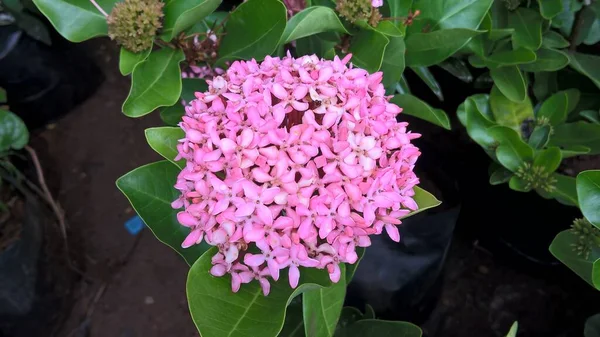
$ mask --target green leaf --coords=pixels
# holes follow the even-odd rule
[[[510,127],[516,130],[519,130],[522,122],[528,118],[533,117],[533,108],[530,100],[527,96],[523,103],[513,102],[503,95],[496,85],[493,86],[490,96],[490,106],[495,120],[498,124]]]
[[[11,149],[20,150],[29,143],[29,133],[27,128],[23,121],[15,114],[9,111],[0,108],[0,153],[4,152]]]
[[[353,64],[366,70],[371,73],[378,71],[381,68],[386,48],[390,40],[383,34],[373,30],[362,30],[353,37],[349,50],[353,55],[352,60]]]
[[[29,36],[36,40],[44,43],[47,45],[51,45],[51,38],[49,33],[44,23],[36,17],[25,12],[16,15],[16,22],[20,28],[26,32]]]
[[[500,145],[496,149],[496,155],[499,162],[505,167],[513,172],[517,171],[523,164],[525,162],[531,162],[533,159],[533,149],[521,139],[520,135],[514,130],[505,126],[496,126],[488,129],[488,131]]]
[[[566,146],[562,148],[561,147],[561,151],[563,158],[567,158],[581,155],[585,154],[589,154],[591,150],[589,147],[577,145],[572,145],[570,146]]]
[[[180,169],[168,161],[159,161],[138,168],[128,173],[117,180],[117,186],[127,198],[137,213],[160,241],[171,247],[185,259],[188,264],[193,264],[209,247],[205,242],[185,249],[180,246],[191,230],[179,224],[177,217],[178,211],[171,207],[171,203],[179,197],[179,192],[174,188]]]
[[[146,139],[151,148],[166,159],[176,165],[182,170],[185,166],[185,160],[175,161],[175,157],[178,155],[177,145],[179,140],[185,138],[185,133],[180,127],[155,127],[146,129],[145,132]]]
[[[286,7],[278,0],[249,0],[240,4],[232,13],[225,26],[226,35],[222,39],[218,53],[219,57],[217,64],[221,64],[228,60],[237,59],[249,59],[254,58],[261,61],[265,56],[270,54],[275,50],[286,27]]]
[[[197,92],[205,92],[208,90],[208,86],[205,80],[201,79],[191,78],[182,79],[182,89],[180,98],[188,104],[193,100],[196,99],[195,94]]]
[[[452,75],[464,82],[469,83],[473,81],[473,77],[471,73],[466,65],[464,61],[452,57],[437,65]]]
[[[179,101],[173,105],[169,107],[160,110],[160,117],[163,122],[167,125],[172,126],[177,126],[182,119],[182,117],[185,113],[185,108]]]
[[[562,160],[561,150],[557,147],[550,147],[540,151],[535,155],[534,163],[533,161],[534,166],[544,167],[546,173],[554,172],[559,166]]]
[[[547,125],[537,125],[534,129],[529,138],[528,143],[533,149],[541,149],[545,147],[548,143],[550,138],[551,126]]]
[[[576,179],[576,185],[579,205],[583,214],[588,221],[600,229],[600,170],[590,170],[579,173]]]
[[[439,100],[443,101],[444,98],[441,87],[427,67],[411,67],[411,70],[416,73],[419,78],[425,83],[438,98]]]
[[[151,52],[151,48],[139,53],[133,53],[122,47],[120,50],[119,69],[122,75],[127,75],[131,73],[137,65],[146,60]]]
[[[505,66],[511,66],[531,63],[536,60],[536,53],[530,50],[523,48],[516,48],[518,49],[507,51],[497,52],[492,54],[488,56],[483,60],[484,64],[491,68]]]
[[[553,72],[540,72],[538,73],[534,73],[534,79],[533,90],[535,98],[539,101],[542,101],[548,97],[549,95],[558,90],[557,85],[557,73]]]
[[[576,180],[575,178],[556,173],[555,172],[552,176],[556,181],[554,190],[550,194],[561,203],[572,206],[577,206],[578,202],[576,187]]]
[[[403,109],[402,113],[420,118],[434,124],[449,130],[451,129],[449,119],[445,112],[431,107],[416,97],[409,94],[399,94],[394,96],[391,100],[392,103],[396,104]]]
[[[231,289],[231,276],[215,277],[208,273],[212,266],[211,258],[218,250],[213,247],[199,258],[190,269],[186,287],[191,316],[201,336],[206,337],[220,337],[224,336],[235,337],[275,337],[282,329],[284,323],[286,308],[291,299],[304,292],[331,285],[327,271],[313,268],[300,268],[300,281],[297,289],[292,289],[289,284],[287,273],[283,273],[278,281],[272,282],[269,295],[264,297],[261,287],[257,281],[242,285],[240,290],[235,294]]]
[[[537,113],[537,119],[544,118],[548,120],[551,125],[555,126],[561,124],[565,121],[567,117],[568,101],[568,95],[564,92],[560,92],[553,95],[543,102],[542,106]]]
[[[205,33],[210,30],[214,29],[213,33],[217,34],[222,32],[223,28],[221,24],[229,17],[229,12],[219,11],[215,11],[210,14],[200,21],[194,24],[193,26],[186,30],[186,34],[190,35],[196,33]]]
[[[511,37],[514,32],[514,29],[510,28],[505,28],[503,29],[491,29],[488,34],[488,38],[493,41],[497,41],[508,37]]]
[[[166,41],[170,41],[181,32],[184,31],[203,19],[217,9],[221,2],[221,0],[169,0],[171,1],[166,1],[163,9],[164,15],[162,32],[160,38]]]
[[[404,39],[397,37],[389,37],[389,43],[385,50],[382,64],[380,69],[383,73],[383,78],[382,82],[387,90],[393,90],[395,85],[400,81],[405,67],[405,58],[404,60],[405,48]]]
[[[530,9],[521,7],[514,11],[509,13],[508,20],[508,27],[515,30],[512,36],[513,44],[515,48],[522,47],[532,50],[536,50],[541,47],[542,37],[542,27],[543,19],[540,14]]]
[[[465,113],[464,120],[465,118],[464,124],[467,130],[468,135],[477,143],[485,149],[490,149],[497,145],[497,141],[489,132],[489,128],[497,125],[486,116],[489,112],[489,96],[480,94],[469,97],[464,104]]]
[[[313,35],[296,40],[296,52],[300,55],[308,55],[315,54],[320,57],[325,57],[327,53],[331,51],[339,41],[339,37],[334,41],[331,37],[338,37],[333,33],[319,33],[321,34]]]
[[[404,76],[404,74],[402,74],[402,75],[399,82],[396,85],[396,92],[402,94],[411,94],[410,88]]]
[[[532,190],[532,185],[523,179],[517,176],[512,176],[509,181],[509,188],[515,191],[522,192],[528,192]]]
[[[540,8],[541,15],[546,19],[550,20],[554,17],[559,14],[563,11],[563,5],[562,0],[538,0],[538,1]]]
[[[402,218],[404,219],[440,205],[442,203],[434,195],[419,187],[415,186],[414,189],[415,194],[413,197],[414,201],[418,204],[418,210],[412,212]]]
[[[333,337],[342,309],[346,293],[345,265],[340,263],[341,276],[340,281],[326,288],[315,289],[308,291],[303,294],[303,315],[305,332],[306,336],[317,337]]]
[[[442,1],[418,1],[413,8],[418,9],[422,12],[417,18],[423,24],[416,24],[408,29],[412,32],[420,31],[424,25],[429,24],[432,30],[446,30],[456,28],[473,29],[477,29],[492,5],[493,0],[446,0]]]
[[[518,327],[518,323],[516,320],[512,325],[506,337],[517,337]]]
[[[575,52],[569,53],[570,65],[578,72],[592,80],[594,84],[600,88],[600,67],[597,65],[600,64],[600,56],[579,53]]]
[[[0,86],[0,103],[6,103],[7,101],[7,96],[6,91],[2,88]]]
[[[355,307],[344,307],[341,314],[336,328],[335,337],[345,337],[346,329],[355,322],[363,318],[363,314]]]
[[[453,54],[467,44],[470,39],[484,32],[478,31],[469,29],[459,28],[448,29],[426,33],[415,33],[408,36],[405,41],[406,45],[406,64],[409,66],[430,66],[442,62]]]
[[[579,121],[580,122],[561,124],[554,127],[554,133],[551,138],[549,144],[550,145],[558,146],[562,148],[576,146],[583,146],[591,148],[589,154],[600,154],[600,125],[598,124]]]
[[[72,42],[81,42],[99,36],[107,35],[107,25],[105,16],[89,1],[81,0],[32,0],[38,9],[44,14],[59,33],[68,40]],[[97,0],[98,5],[106,12],[110,13],[117,0]]]
[[[283,328],[277,337],[305,337],[303,326],[304,326],[302,309],[302,303],[301,298],[303,297],[298,296],[291,301],[286,310],[285,321]]]
[[[520,65],[520,68],[525,71],[532,72],[553,71],[557,71],[564,68],[569,64],[569,60],[568,56],[564,53],[558,50],[542,48],[536,51],[536,61],[528,64],[524,64]]]
[[[376,314],[372,306],[368,304],[366,304],[365,310],[364,319],[376,319]]]
[[[513,177],[513,173],[509,170],[503,167],[498,167],[490,176],[490,177],[489,181],[491,185],[499,185],[507,182]]]
[[[491,76],[496,86],[502,93],[505,97],[514,102],[521,103],[527,98],[527,91],[525,79],[517,66],[509,66],[508,67],[494,68],[490,69]]]
[[[413,4],[413,0],[389,0],[387,3],[389,7],[390,11],[390,17],[399,18],[407,17]],[[394,21],[399,28],[401,25],[404,26],[399,19],[398,21]]]
[[[585,118],[590,122],[600,124],[600,114],[598,111],[592,110],[587,110],[579,112],[579,115]]]
[[[349,34],[339,19],[336,13],[330,8],[322,6],[313,6],[305,9],[293,16],[288,22],[281,39],[282,43],[287,43],[300,38],[324,32],[332,31]]]
[[[348,337],[364,337],[368,336],[389,337],[422,337],[422,330],[417,326],[411,323],[398,321],[389,321],[370,319],[364,319],[355,322],[346,329],[343,336]]]
[[[573,246],[578,242],[578,237],[569,230],[566,230],[561,232],[555,237],[550,246],[550,252],[560,261],[575,273],[591,285],[600,291],[600,253],[597,248],[593,249],[589,257],[588,258],[578,255],[573,251]]]
[[[542,40],[542,47],[549,48],[565,48],[569,47],[570,44],[567,39],[566,39],[559,33],[552,30],[549,31],[543,35]]]
[[[600,335],[600,314],[596,314],[588,318],[586,321],[584,329],[584,337],[599,337]]]
[[[179,64],[185,57],[182,51],[168,48],[165,48],[151,52],[147,60],[135,67],[132,76],[132,86],[129,95],[123,105],[123,112],[130,117],[140,117],[145,115],[162,106],[169,106],[173,105],[177,102],[181,92],[181,74]]]
[[[403,37],[404,35],[403,31],[400,30],[395,24],[390,21],[384,20],[386,21],[380,21],[376,28],[374,29],[388,36],[393,37]]]

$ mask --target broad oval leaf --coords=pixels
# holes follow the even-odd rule
[[[221,3],[221,0],[166,0],[163,10],[164,14],[163,25],[162,31],[160,36],[164,41],[169,41],[182,32],[199,22],[218,8]]]
[[[390,12],[390,17],[397,18],[402,18],[408,16],[412,6],[414,0],[389,0],[387,2]],[[399,20],[395,21],[395,25],[401,28],[403,33],[406,29],[406,26],[402,24],[403,23]]]
[[[145,130],[146,139],[151,148],[166,159],[176,165],[182,170],[185,166],[185,160],[174,161],[178,154],[177,146],[179,140],[185,138],[185,133],[180,127],[153,127]]]
[[[341,278],[337,283],[325,288],[314,289],[303,293],[303,312],[304,328],[306,336],[317,337],[331,337],[334,335],[344,302],[347,284],[345,277],[345,264],[340,264]]]
[[[288,281],[287,272],[283,273],[278,281],[272,281],[269,296],[264,296],[261,288],[257,281],[242,285],[238,293],[233,293],[231,289],[231,276],[215,277],[211,275],[209,271],[212,267],[211,258],[218,250],[214,248],[204,253],[194,264],[189,272],[186,287],[189,306],[192,318],[201,336],[206,337],[221,337],[225,336],[234,337],[275,337],[282,329],[284,323],[287,304],[296,296],[307,291],[331,285],[327,271],[313,268],[301,268],[299,286],[295,289],[291,288]]]
[[[591,253],[587,258],[576,254],[573,250],[573,246],[578,242],[578,237],[569,230],[566,230],[559,233],[552,242],[550,246],[550,251],[555,257],[592,286],[599,290],[600,290],[600,250],[597,248],[593,249]]]
[[[522,122],[528,118],[533,117],[533,108],[530,100],[528,97],[521,103],[511,101],[500,91],[496,85],[493,86],[490,96],[490,101],[491,111],[497,124],[510,127],[516,130],[519,130]]]
[[[539,125],[535,127],[528,140],[528,144],[534,149],[540,149],[544,148],[547,144],[550,138],[551,126],[549,125]]]
[[[518,67],[514,66],[495,68],[490,69],[490,73],[493,80],[498,89],[503,93],[505,97],[514,102],[521,103],[527,98],[527,89],[525,79]]]
[[[388,36],[393,37],[403,37],[404,35],[403,31],[400,30],[395,24],[390,21],[384,20],[385,21],[380,21],[376,28],[374,29]]]
[[[445,30],[454,28],[477,29],[491,7],[493,0],[445,0],[443,1],[417,1],[413,8],[421,11],[421,14],[417,17],[420,23],[410,27],[409,31],[413,33],[421,30],[424,25],[429,25],[431,30]],[[401,3],[404,0],[396,0]]]
[[[491,68],[505,66],[509,66],[526,64],[534,62],[537,58],[536,53],[530,50],[523,48],[519,48],[509,51],[505,51],[494,53],[486,57],[483,61],[484,65],[485,65]]]
[[[566,67],[569,63],[569,57],[564,53],[558,50],[552,49],[542,48],[536,51],[536,59],[534,62],[520,65],[520,68],[525,71],[531,72],[552,71],[557,71]]]
[[[384,56],[380,70],[383,72],[383,77],[382,82],[387,92],[392,94],[396,84],[400,81],[405,67],[405,48],[404,39],[399,37],[389,37],[389,43],[385,50]]]
[[[497,145],[497,141],[495,139],[488,131],[489,128],[495,126],[496,124],[488,119],[486,115],[489,111],[488,103],[489,99],[487,95],[475,95],[470,97],[465,101],[464,106],[465,111],[464,122],[468,135],[477,143],[485,149],[490,149]]]
[[[372,73],[377,71],[381,68],[387,45],[389,44],[389,39],[381,33],[373,30],[362,30],[353,37],[349,50],[352,54],[352,63]]]
[[[581,155],[588,154],[589,154],[591,150],[589,147],[577,145],[571,145],[573,146],[568,146],[561,148],[561,151],[563,158],[568,158]]]
[[[119,69],[122,75],[127,75],[131,73],[137,65],[146,60],[151,52],[151,47],[145,51],[138,53],[134,53],[122,47],[120,50],[119,65]]]
[[[539,167],[543,167],[545,172],[548,173],[554,172],[559,166],[562,160],[562,155],[560,149],[557,147],[550,147],[536,153],[535,158],[533,164]]]
[[[424,82],[437,97],[443,102],[444,98],[441,87],[427,67],[411,67],[411,70],[417,74],[420,79]]]
[[[159,240],[172,248],[184,258],[190,266],[210,247],[205,243],[195,245],[186,249],[182,248],[181,244],[189,233],[190,229],[181,225],[177,219],[177,211],[171,207],[171,203],[179,196],[179,192],[174,188],[180,169],[170,162],[166,161],[159,161],[138,168],[119,178],[116,183],[118,188],[127,198],[136,212]]]
[[[473,81],[473,77],[470,71],[466,65],[462,60],[452,57],[437,65],[457,78],[464,82],[469,83]]]
[[[147,60],[135,67],[132,74],[132,85],[129,95],[123,105],[123,112],[130,117],[139,117],[145,115],[162,106],[172,106],[178,101],[181,91],[181,74],[179,63],[185,59],[184,55],[182,51],[168,48],[164,48],[159,50],[151,52]]]
[[[222,39],[218,53],[219,59],[218,64],[234,59],[249,59],[254,58],[261,61],[265,56],[270,54],[276,49],[282,35],[286,26],[286,9],[282,2],[278,0],[248,0],[237,7],[232,13],[225,25],[225,30],[226,34]]]
[[[99,36],[107,35],[107,25],[106,18],[89,0],[32,0],[38,9],[45,15],[54,27],[63,37],[72,42],[81,42]],[[117,0],[95,0],[98,4],[106,13],[110,13]]]
[[[561,0],[538,0],[541,15],[546,19],[550,20],[557,15],[563,12],[563,1]]]
[[[424,102],[416,97],[409,94],[396,94],[390,101],[403,109],[402,113],[420,118],[434,124],[449,130],[451,129],[449,119],[445,112],[441,110],[432,108]]]
[[[509,188],[515,191],[522,192],[528,192],[532,190],[533,188],[531,184],[523,179],[515,175],[514,175],[510,178],[509,183]]]
[[[581,210],[586,219],[591,223],[600,229],[600,170],[589,170],[579,173],[576,179],[576,185],[579,204]]]
[[[417,33],[411,34],[405,39],[407,53],[406,54],[406,62],[407,66],[430,66],[442,62],[464,46],[474,37],[484,32],[461,28],[454,28],[426,33]]]
[[[348,32],[339,19],[336,13],[330,8],[322,6],[313,6],[305,9],[295,15],[288,21],[281,39],[281,43],[287,43],[300,38],[324,32],[332,31],[349,34]]]
[[[11,149],[18,150],[23,148],[29,142],[29,133],[27,128],[23,121],[15,114],[9,111],[0,108],[0,153],[4,152]]]
[[[160,117],[163,122],[167,125],[172,126],[177,126],[182,119],[182,117],[185,113],[185,108],[179,101],[173,105],[169,107],[163,108],[160,111]]]
[[[551,96],[545,100],[537,113],[537,119],[543,118],[547,119],[550,124],[554,126],[562,123],[566,120],[567,116],[567,110],[569,105],[568,101],[568,97],[567,93],[563,91],[564,92],[559,92]]]
[[[415,185],[414,190],[415,194],[413,198],[415,202],[418,206],[418,210],[414,211],[403,217],[403,219],[417,214],[425,211],[432,208],[436,207],[442,203],[434,195],[423,189]],[[358,255],[361,257],[362,259],[362,255]]]
[[[600,125],[598,124],[579,121],[580,122],[560,124],[554,127],[554,134],[550,137],[549,145],[558,146],[562,148],[567,148],[575,146],[581,146],[590,148],[589,154],[600,154]]]
[[[550,30],[543,35],[542,40],[542,46],[548,48],[565,48],[569,47],[570,44],[568,40],[564,38],[561,34],[552,30]]]
[[[570,65],[578,72],[592,80],[594,84],[600,88],[600,67],[598,66],[600,63],[600,56],[571,52],[573,53],[569,53]]]
[[[555,172],[552,176],[555,181],[554,188],[550,193],[551,196],[561,203],[571,206],[577,206],[578,204],[576,186],[576,179],[572,177],[556,173]]]
[[[524,162],[531,162],[533,159],[533,149],[521,139],[520,135],[513,129],[503,126],[496,126],[488,129],[488,131],[500,145],[496,149],[496,156],[499,162],[505,167],[513,172],[517,171],[522,166]]]
[[[504,167],[498,167],[497,169],[493,171],[490,177],[489,181],[491,185],[499,185],[510,181],[513,176],[513,173],[509,170]]]
[[[508,20],[508,27],[515,29],[512,38],[513,44],[515,48],[522,47],[532,50],[536,50],[541,47],[542,39],[542,27],[543,19],[540,14],[533,10],[521,7],[514,11],[509,13]]]

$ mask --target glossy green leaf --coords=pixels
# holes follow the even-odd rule
[[[598,56],[574,52],[569,54],[570,64],[574,69],[594,82],[594,84],[600,88],[600,67],[598,66],[600,63],[600,56]]]
[[[549,145],[559,146],[560,147],[583,146],[591,148],[589,154],[600,154],[600,125],[598,124],[579,121],[580,122],[562,124],[554,127],[554,133],[551,137]]]
[[[567,116],[568,102],[568,95],[564,92],[558,92],[547,99],[543,103],[536,116],[539,119],[543,118],[548,120],[551,125],[555,126],[562,123],[566,120]]]
[[[590,122],[600,124],[600,115],[599,111],[591,110],[580,111],[579,115],[585,118]]]
[[[146,139],[151,148],[166,159],[178,166],[182,170],[185,166],[185,160],[174,161],[178,154],[177,146],[179,140],[185,138],[185,133],[180,127],[153,127],[145,130]]]
[[[315,54],[320,57],[325,57],[328,52],[332,50],[339,41],[339,37],[336,42],[330,37],[335,37],[335,34],[331,33],[319,33],[321,34],[313,35],[296,40],[296,52],[300,55],[308,55]]]
[[[403,31],[398,28],[395,24],[390,21],[386,20],[384,20],[379,22],[379,23],[375,29],[376,30],[384,34],[385,35],[392,37],[403,37],[404,35]]]
[[[286,310],[284,326],[278,336],[279,337],[305,337],[304,328],[303,313],[302,300],[301,302],[302,297],[298,296],[291,301]]]
[[[124,48],[120,49],[119,65],[119,69],[122,75],[127,75],[133,72],[134,68],[139,64],[147,59],[152,49],[147,49],[147,50],[139,53],[135,53],[131,52]]]
[[[417,33],[409,35],[405,40],[407,53],[406,54],[406,64],[409,66],[430,66],[442,62],[453,54],[467,44],[470,39],[484,32],[478,31],[469,29],[459,28],[455,28],[425,33]]]
[[[413,4],[413,0],[389,0],[387,3],[389,7],[390,11],[390,17],[398,18],[402,18],[407,17]],[[397,26],[402,25],[401,21],[399,20],[395,22]]]
[[[550,147],[540,151],[536,153],[535,158],[533,163],[535,166],[544,167],[545,171],[549,173],[557,170],[562,160],[561,150],[557,147]]]
[[[234,59],[249,59],[254,58],[261,61],[265,56],[270,54],[275,50],[286,27],[286,20],[287,14],[285,6],[278,0],[249,0],[240,4],[232,13],[225,25],[226,34],[222,39],[218,53],[219,57],[217,64]]]
[[[557,73],[553,72],[540,72],[538,73],[534,73],[534,79],[533,90],[535,98],[539,101],[542,101],[558,90],[557,79]]]
[[[403,113],[409,115],[417,117],[444,128],[450,130],[450,122],[448,117],[444,111],[437,109],[431,107],[416,97],[409,94],[397,94],[391,100],[391,102],[403,108]]]
[[[588,257],[577,255],[573,250],[573,245],[575,245],[578,237],[568,230],[566,230],[561,232],[555,237],[550,246],[550,251],[555,257],[588,283],[600,291],[600,252],[597,248],[593,249],[591,253]]]
[[[160,117],[163,122],[167,125],[172,126],[177,126],[182,119],[182,117],[185,113],[185,108],[179,101],[173,105],[169,107],[163,108],[160,111]]]
[[[0,108],[0,153],[4,152],[11,149],[20,150],[29,143],[29,133],[27,128],[23,121],[15,114],[9,111]]]
[[[411,323],[398,321],[389,321],[370,319],[365,319],[357,321],[345,329],[344,337],[364,337],[368,336],[387,337],[422,337],[422,330],[417,326]]]
[[[563,158],[568,158],[581,155],[588,154],[589,154],[591,150],[589,147],[578,145],[569,145],[571,146],[566,146],[562,148],[561,147],[561,151]]]
[[[509,170],[503,167],[498,167],[497,169],[493,171],[490,177],[489,181],[491,185],[498,185],[506,183],[513,177],[513,173]]]
[[[167,161],[160,161],[140,167],[128,173],[117,180],[117,186],[127,198],[137,213],[160,241],[171,247],[185,259],[188,264],[192,264],[210,247],[205,243],[185,249],[180,246],[191,230],[179,224],[177,217],[178,210],[172,208],[171,203],[179,197],[179,193],[174,187],[180,168]]]
[[[509,67],[492,68],[490,71],[491,76],[496,86],[502,93],[505,97],[514,102],[521,103],[527,98],[527,91],[525,79],[518,67],[514,66],[507,66]]]
[[[518,327],[518,323],[516,320],[512,325],[509,331],[506,336],[507,337],[517,337]]]
[[[411,70],[416,73],[419,78],[424,82],[437,97],[443,102],[444,98],[441,87],[427,67],[411,67]]]
[[[535,62],[537,57],[535,52],[524,48],[519,48],[514,50],[498,52],[492,54],[486,57],[483,61],[485,65],[491,68],[505,66],[510,66],[526,64],[530,63]]]
[[[473,54],[468,57],[468,60],[472,67],[473,66],[475,68],[486,68],[486,64],[485,62],[480,56]]]
[[[511,37],[514,32],[514,29],[510,28],[505,28],[503,29],[491,29],[488,33],[488,38],[493,41],[497,41],[508,37]]]
[[[418,18],[423,24],[427,24],[431,27],[430,30],[444,30],[456,28],[473,29],[477,29],[492,5],[493,0],[446,0],[442,1],[418,1],[414,8],[422,11]],[[410,26],[411,33],[420,29],[422,25],[417,24],[414,28]]]
[[[191,78],[182,79],[182,84],[181,99],[189,104],[193,100],[196,98],[195,95],[196,92],[205,92],[208,90],[208,86],[205,80],[201,79]]]
[[[490,106],[495,120],[498,124],[510,127],[516,130],[520,129],[521,123],[528,118],[533,117],[533,108],[530,100],[527,96],[523,103],[513,102],[503,95],[496,85],[492,89],[490,96]]]
[[[282,43],[288,43],[294,40],[323,32],[332,31],[349,34],[348,32],[342,24],[337,15],[331,8],[320,6],[313,6],[305,9],[295,15],[288,21],[281,39]]]
[[[303,313],[304,327],[306,336],[321,337],[333,337],[342,309],[346,293],[345,265],[340,263],[341,276],[340,281],[326,288],[315,289],[308,291],[303,294]]]
[[[520,65],[520,68],[525,71],[532,72],[553,71],[557,71],[566,67],[569,63],[569,57],[564,53],[558,50],[542,48],[536,51],[536,61],[531,63],[525,64]]]
[[[211,258],[218,251],[214,248],[205,253],[194,263],[188,275],[187,286],[187,296],[192,318],[200,334],[204,337],[220,337],[224,336],[237,337],[275,337],[282,329],[285,318],[286,307],[292,298],[304,292],[331,285],[327,271],[313,268],[300,268],[300,280],[297,289],[292,289],[289,284],[287,271],[283,273],[278,281],[271,282],[270,292],[268,296],[264,296],[261,287],[257,281],[242,285],[237,294],[231,291],[231,278],[229,274],[222,277],[213,277],[209,271],[212,267]]]
[[[579,173],[576,179],[576,186],[580,209],[587,220],[600,229],[600,170],[589,170]]]
[[[181,32],[191,27],[216,10],[221,3],[221,0],[167,0],[163,9],[164,15],[162,32],[160,36],[164,41],[169,41],[175,37]]]
[[[496,149],[496,156],[499,162],[506,168],[514,172],[526,162],[531,162],[533,159],[533,149],[521,139],[520,135],[514,130],[505,126],[496,126],[488,129],[488,131],[500,145]]]
[[[352,55],[352,63],[372,73],[377,71],[381,68],[386,48],[390,40],[383,34],[373,30],[362,30],[352,38],[351,44],[349,50]]]
[[[403,74],[400,79],[400,80],[396,85],[396,92],[400,94],[411,94],[410,88]]]
[[[570,45],[569,41],[565,38],[559,33],[552,30],[549,31],[543,35],[542,40],[542,47],[549,48],[566,48]]]
[[[497,142],[493,135],[489,133],[489,129],[497,124],[491,121],[485,115],[489,112],[489,96],[485,95],[476,95],[468,98],[464,104],[465,113],[464,120],[465,118],[464,124],[467,130],[468,135],[477,143],[485,149],[490,149],[497,145]]]
[[[600,314],[597,314],[592,316],[587,319],[584,328],[584,337],[599,337],[600,335]]]
[[[567,95],[568,105],[567,110],[567,114],[568,114],[575,110],[580,100],[581,94],[579,90],[577,89],[569,89],[561,91],[563,92]]]
[[[403,217],[403,219],[417,214],[440,205],[442,203],[434,195],[425,190],[421,188],[416,186],[414,189],[415,194],[413,198],[415,202],[419,206],[418,210],[414,211]]]
[[[559,14],[563,11],[563,5],[562,0],[538,0],[538,1],[540,8],[541,15],[546,19],[550,20],[554,17]]]
[[[167,48],[151,52],[147,60],[135,67],[132,74],[132,85],[129,95],[123,105],[123,112],[130,117],[139,117],[145,115],[162,106],[169,106],[173,105],[177,102],[181,92],[181,74],[179,63],[185,59],[183,51]]]
[[[554,190],[550,194],[561,203],[572,206],[577,206],[578,202],[576,187],[576,179],[572,177],[556,173],[555,172],[552,176],[556,181]]]
[[[541,149],[545,147],[548,143],[550,138],[551,126],[547,125],[536,125],[528,140],[528,144],[534,149]]]
[[[382,64],[380,69],[383,73],[383,78],[382,82],[387,90],[393,90],[395,86],[400,80],[405,67],[405,58],[404,60],[405,48],[404,39],[399,37],[389,37],[389,43],[385,50]]]
[[[437,65],[457,78],[464,82],[469,83],[473,81],[473,77],[470,71],[466,65],[462,60],[452,57],[442,62]]]
[[[522,192],[530,192],[532,189],[532,185],[523,179],[517,176],[512,176],[509,181],[509,188],[515,191]]]
[[[99,36],[107,35],[107,25],[105,16],[89,1],[83,0],[32,0],[38,9],[44,14],[59,33],[68,40],[72,42],[81,42]],[[117,0],[97,0],[98,5],[106,12],[110,13]]]
[[[508,27],[515,30],[512,36],[513,44],[515,48],[522,47],[532,50],[536,50],[541,47],[542,37],[542,27],[543,19],[539,13],[531,9],[521,7],[514,11],[509,13],[508,20]]]

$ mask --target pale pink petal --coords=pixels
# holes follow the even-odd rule
[[[386,224],[385,227],[386,232],[393,241],[398,242],[400,241],[400,235],[398,229],[395,225],[390,224]]]
[[[256,203],[246,203],[238,206],[236,211],[235,212],[235,216],[238,217],[243,217],[248,216],[254,213]]]
[[[282,100],[286,99],[288,96],[288,94],[286,90],[278,83],[274,83],[272,87],[272,91],[273,95]]]
[[[264,278],[259,278],[259,282],[261,286],[263,293],[264,296],[267,296],[270,292],[270,284],[268,280]]]
[[[289,267],[289,280],[290,286],[294,289],[298,286],[300,274],[299,270],[297,266],[293,264],[292,263]]]
[[[257,267],[261,265],[265,262],[265,256],[261,254],[255,254],[247,253],[244,257],[244,263],[249,266],[253,267]]]

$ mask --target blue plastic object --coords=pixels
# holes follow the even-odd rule
[[[145,227],[145,223],[143,221],[140,217],[136,215],[125,222],[125,227],[130,234],[135,236],[136,235]]]

